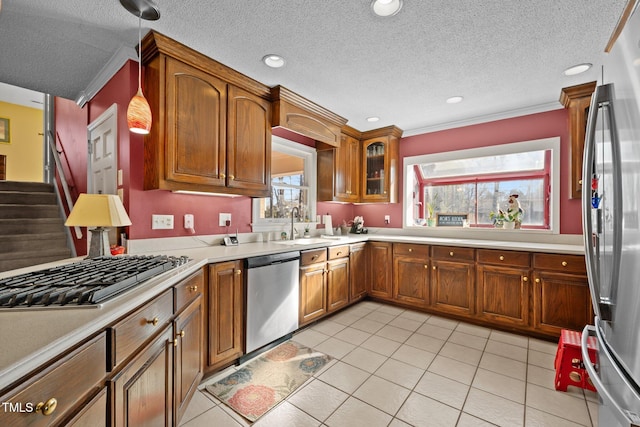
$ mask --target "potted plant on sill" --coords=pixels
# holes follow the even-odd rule
[[[426,208],[427,206],[428,215],[427,222],[427,226],[431,227],[435,227],[436,221],[434,214],[434,208],[433,204],[429,203],[427,203]]]

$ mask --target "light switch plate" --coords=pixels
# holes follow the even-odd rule
[[[174,229],[174,215],[160,215],[152,214],[152,229]]]

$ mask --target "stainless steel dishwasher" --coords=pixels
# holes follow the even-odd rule
[[[277,254],[248,258],[245,262],[247,276],[246,325],[246,346],[245,350],[247,354],[287,335],[298,329],[299,295],[299,274],[300,254],[299,250]]]

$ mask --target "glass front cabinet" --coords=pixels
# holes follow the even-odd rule
[[[384,202],[397,203],[398,181],[398,142],[401,131],[395,127],[391,127],[365,133],[364,136],[368,139],[363,139],[362,152],[363,159],[362,164],[362,187],[361,198],[362,202]],[[374,132],[383,135],[367,135]]]

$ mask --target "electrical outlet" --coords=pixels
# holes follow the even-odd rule
[[[160,215],[152,214],[152,229],[174,229],[174,215]]]
[[[385,214],[384,219],[385,224],[390,224],[390,215],[386,215]]]
[[[194,229],[194,215],[192,214],[185,214],[184,217],[184,228],[187,229]]]
[[[219,226],[230,226],[231,224],[231,214],[229,213],[220,213],[219,216]]]

